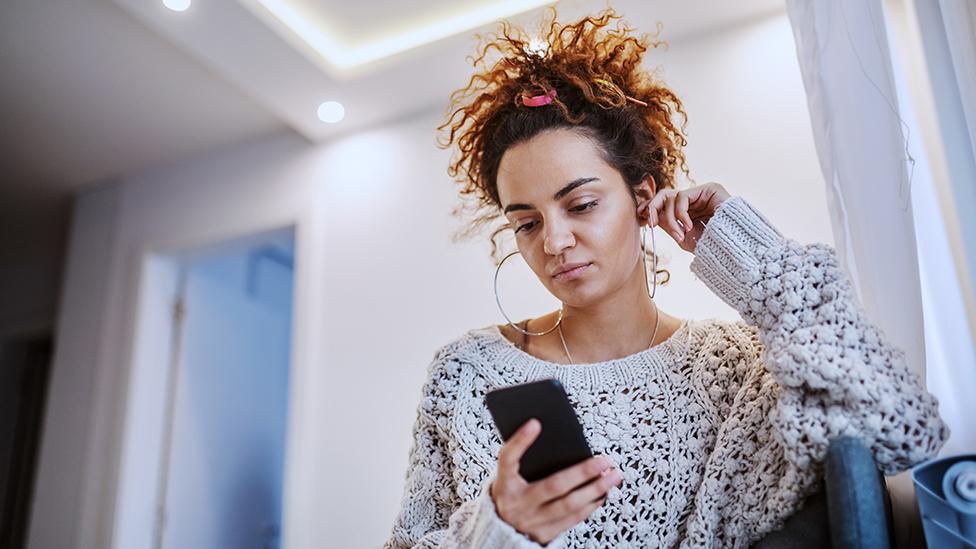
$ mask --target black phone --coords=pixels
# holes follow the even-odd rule
[[[541,432],[522,457],[520,463],[520,474],[528,482],[535,481],[594,456],[585,438],[582,427],[562,385],[557,379],[551,378],[502,388],[488,392],[485,397],[486,404],[502,437],[505,442],[529,419],[536,418],[541,422]]]

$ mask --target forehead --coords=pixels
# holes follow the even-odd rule
[[[545,131],[528,140],[509,147],[503,155],[499,165],[497,180],[499,197],[503,206],[513,202],[529,201],[540,196],[551,197],[554,192],[571,181],[580,177],[597,177],[606,182],[615,171],[602,157],[596,144],[590,138],[568,129],[561,128]]]

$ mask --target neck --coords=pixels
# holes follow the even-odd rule
[[[658,311],[656,305],[648,296],[641,268],[639,277],[632,277],[625,288],[595,304],[582,308],[564,305],[561,329],[574,362],[579,363],[599,362],[631,355],[647,348],[660,340],[666,323],[665,316]],[[558,333],[553,332],[556,342],[562,347]],[[657,315],[658,333],[653,335]],[[559,317],[556,311],[554,318]]]

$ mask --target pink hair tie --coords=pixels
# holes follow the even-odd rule
[[[522,101],[525,106],[532,107],[544,106],[552,103],[553,99],[557,94],[555,89],[552,89],[545,94],[530,97],[522,96]]]

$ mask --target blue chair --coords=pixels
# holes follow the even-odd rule
[[[753,549],[801,549],[810,548],[859,549],[890,549],[894,538],[890,496],[886,487],[884,476],[877,467],[869,450],[860,440],[852,437],[841,437],[832,441],[826,458],[824,476],[820,490],[809,497],[802,508],[787,520],[782,529],[770,533],[753,545]]]

